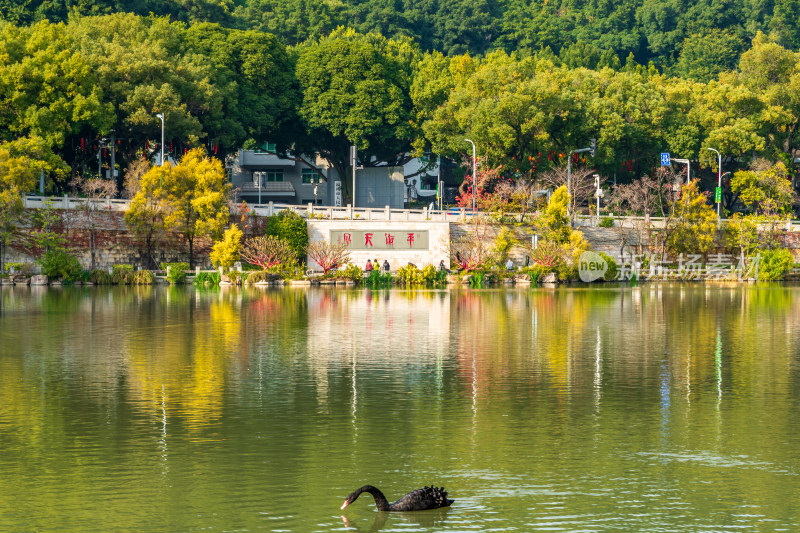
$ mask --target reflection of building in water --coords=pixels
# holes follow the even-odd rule
[[[318,400],[321,406],[326,405],[328,378],[331,367],[357,367],[359,372],[400,367],[407,369],[406,378],[412,380],[423,373],[429,374],[431,367],[436,368],[441,360],[449,355],[450,299],[446,292],[414,291],[363,291],[355,292],[315,290],[308,292],[309,318],[309,334],[307,338],[307,350],[312,371],[316,377]]]

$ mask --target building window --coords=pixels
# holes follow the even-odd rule
[[[263,185],[269,182],[283,182],[284,180],[283,169],[273,169],[271,170],[257,171],[253,172],[253,181],[256,186],[258,186],[260,182]]]
[[[275,153],[276,151],[276,144],[274,143],[265,142],[258,148],[253,152],[258,153]]]
[[[307,184],[321,183],[321,179],[317,170],[309,168],[302,168],[302,183]]]

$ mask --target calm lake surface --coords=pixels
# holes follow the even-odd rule
[[[272,289],[197,290],[190,287],[4,288],[0,289],[0,532],[213,531],[800,531],[800,286],[653,285],[547,289],[404,291]],[[449,510],[402,514],[378,513],[368,494],[344,511],[338,510],[347,494],[367,482],[382,489],[391,501],[422,485],[444,485],[456,502]]]

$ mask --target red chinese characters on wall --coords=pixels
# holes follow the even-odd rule
[[[330,234],[332,242],[343,242],[352,250],[429,250],[428,237],[428,232],[422,230],[418,231],[374,229],[370,230],[332,230]],[[379,238],[382,234],[383,239]]]

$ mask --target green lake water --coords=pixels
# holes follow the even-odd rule
[[[199,290],[190,287],[46,288],[1,287],[0,292],[0,532],[387,531],[800,531],[800,287],[785,285],[652,284],[548,289],[406,291],[257,289]],[[380,487],[391,501],[422,485],[443,485],[456,502],[449,510],[399,514],[378,513],[368,494],[344,511],[338,510],[346,495],[365,483]]]

